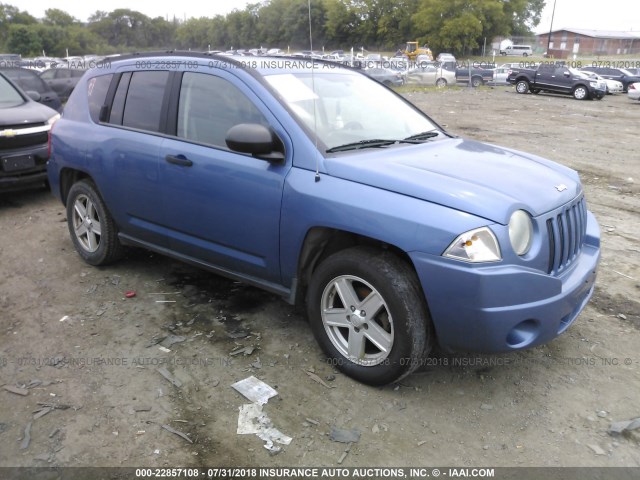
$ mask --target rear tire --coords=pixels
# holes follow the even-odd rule
[[[110,264],[123,256],[124,250],[117,235],[117,227],[104,202],[100,196],[94,183],[89,180],[81,180],[72,186],[67,197],[67,222],[72,241],[77,251],[86,263],[96,266]]]
[[[443,78],[438,78],[435,85],[440,88],[448,86],[447,85],[447,80]]]
[[[483,83],[483,81],[481,77],[472,77],[471,82],[472,87],[478,87],[482,85]]]
[[[323,261],[313,274],[307,293],[307,309],[311,328],[316,339],[332,365],[356,380],[369,385],[382,385],[397,381],[409,374],[422,364],[429,351],[433,336],[430,318],[418,279],[410,265],[392,253],[364,247],[353,247],[334,254]]]

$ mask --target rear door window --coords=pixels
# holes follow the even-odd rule
[[[161,114],[165,90],[169,77],[169,71],[144,71],[133,73],[128,89],[124,109],[122,120],[122,125],[127,127],[155,132],[159,132],[162,119]]]

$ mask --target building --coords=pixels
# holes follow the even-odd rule
[[[578,56],[591,55],[599,56],[604,55],[623,55],[640,54],[640,31],[615,31],[580,29],[559,29],[551,32],[536,34],[536,50],[547,51],[547,44],[549,48],[549,54],[556,58],[568,58],[574,55]]]

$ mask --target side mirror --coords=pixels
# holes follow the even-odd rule
[[[28,97],[37,102],[39,102],[41,99],[41,95],[36,91],[29,90],[24,92],[28,95]]]
[[[254,124],[244,123],[233,126],[226,133],[225,141],[229,149],[237,152],[250,154],[257,158],[273,162],[277,162],[285,160],[282,146],[280,142],[270,129],[260,124]]]

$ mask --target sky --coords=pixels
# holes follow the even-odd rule
[[[171,19],[174,15],[179,18],[185,18],[205,16],[212,17],[218,14],[225,15],[235,9],[243,10],[248,3],[258,3],[258,0],[216,0],[212,1],[194,0],[181,0],[177,2],[163,2],[156,0],[112,0],[108,2],[101,0],[29,0],[27,7],[24,0],[0,0],[3,3],[13,5],[28,12],[38,18],[42,18],[46,9],[55,7],[62,10],[85,22],[96,10],[111,11],[121,7],[139,11],[150,17],[160,16]],[[585,0],[556,0],[553,29],[568,28],[578,28],[603,30],[640,31],[640,2],[636,0],[608,0],[596,8],[587,7]],[[549,32],[554,0],[547,0],[540,24],[535,29],[536,33]]]

